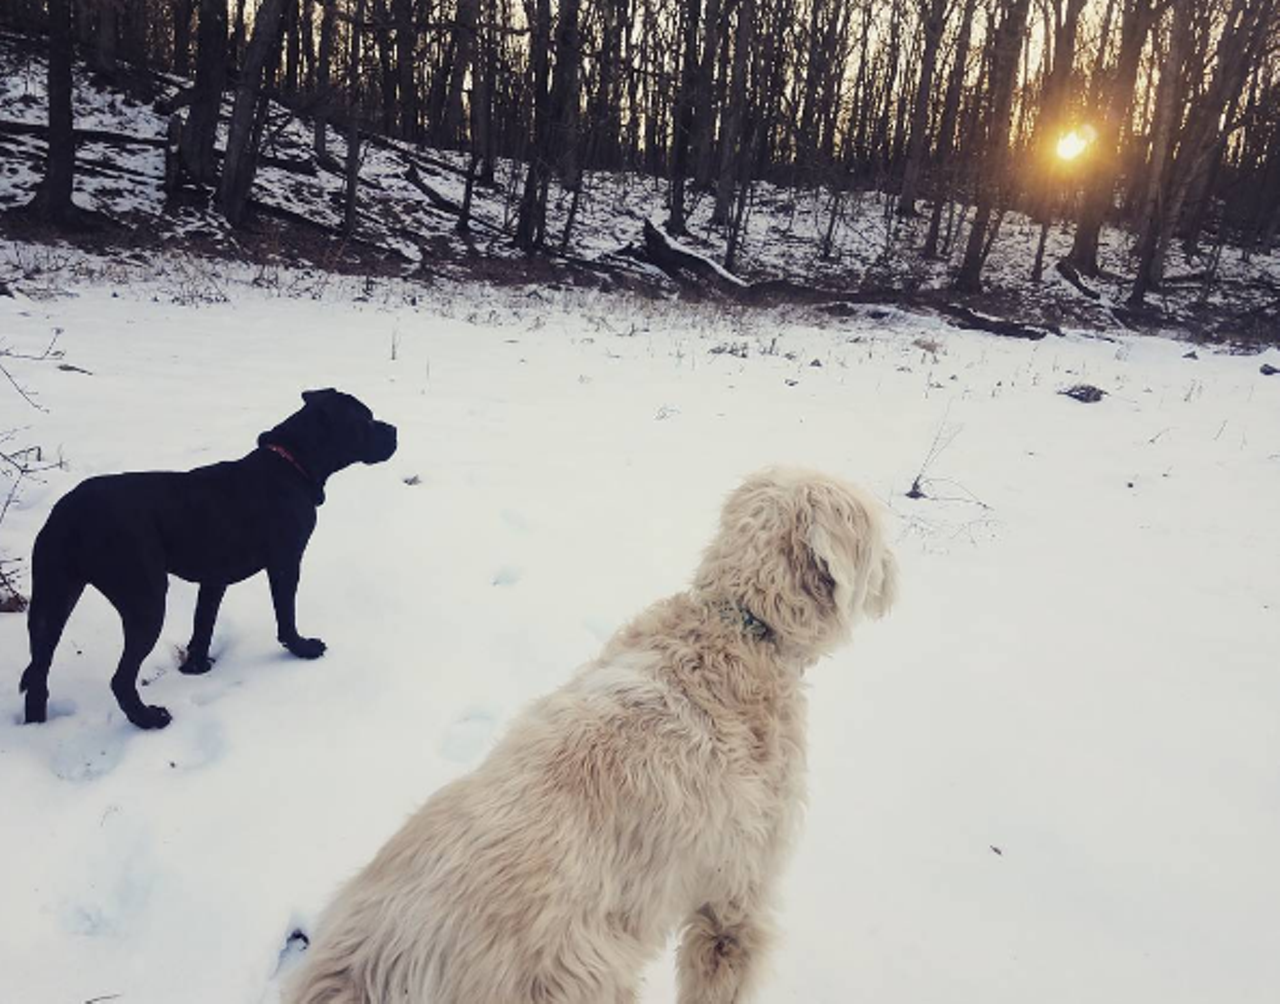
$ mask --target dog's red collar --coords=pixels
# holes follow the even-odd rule
[[[311,475],[295,457],[292,453],[285,448],[277,444],[272,443],[264,444],[265,449],[278,455],[292,466],[308,481],[312,481]]]

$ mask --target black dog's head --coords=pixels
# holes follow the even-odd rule
[[[320,484],[331,474],[355,463],[375,464],[388,460],[397,449],[396,427],[375,419],[371,410],[355,397],[331,388],[302,392],[303,408],[269,431],[262,434],[258,440],[260,447],[273,445],[285,448],[309,476]]]

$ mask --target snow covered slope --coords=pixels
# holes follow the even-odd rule
[[[75,81],[75,127],[98,131],[82,140],[77,151],[76,200],[120,225],[93,239],[130,248],[198,249],[275,266],[308,262],[414,278],[529,269],[531,263],[512,241],[525,170],[521,162],[498,161],[493,184],[475,187],[470,233],[455,232],[469,162],[466,154],[381,139],[366,144],[362,154],[356,243],[341,241],[346,141],[330,130],[331,163],[317,163],[312,148],[312,125],[274,104],[253,191],[255,219],[250,229],[236,231],[191,193],[166,205],[163,148],[167,119],[156,104],[178,92],[181,79],[144,71],[138,94],[108,87],[78,64]],[[733,268],[746,279],[787,279],[837,290],[946,291],[962,255],[969,207],[949,203],[943,257],[933,261],[919,255],[929,220],[898,218],[893,195],[866,190],[794,189],[762,182],[754,185]],[[984,275],[989,294],[970,305],[1009,319],[1107,330],[1119,327],[1113,308],[1122,307],[1131,285],[1133,236],[1112,226],[1104,227],[1099,255],[1106,276],[1090,282],[1093,300],[1053,269],[1071,247],[1072,227],[1056,225],[1048,235],[1043,281],[1030,281],[1040,226],[1019,212],[1004,215]],[[1280,342],[1280,248],[1247,256],[1237,248],[1187,257],[1180,244],[1170,248],[1165,289],[1149,298],[1159,313],[1141,323],[1226,340]],[[660,271],[622,253],[641,244],[643,222],[667,218],[667,180],[630,173],[587,172],[568,234],[572,194],[552,182],[548,226],[548,258],[564,266],[563,252],[590,275],[670,285]],[[46,63],[40,47],[12,34],[0,33],[0,119],[35,129],[46,121]],[[0,236],[4,233],[3,211],[29,201],[39,180],[45,145],[43,136],[0,131]],[[719,263],[725,260],[727,232],[711,223],[713,197],[707,192],[690,193],[688,249]],[[218,145],[224,145],[230,100],[224,102]]]
[[[126,1004],[258,1004],[275,1000],[275,975],[286,940],[434,788],[479,762],[516,708],[564,679],[631,613],[685,583],[723,496],[746,471],[771,462],[810,464],[860,481],[891,505],[905,591],[898,611],[812,671],[811,812],[784,889],[781,944],[761,1001],[889,1004],[1270,1003],[1280,982],[1280,728],[1280,521],[1280,378],[1260,375],[1260,361],[1157,339],[994,340],[898,313],[739,312],[575,291],[403,285],[221,267],[174,257],[161,272],[88,264],[21,284],[31,297],[0,297],[1,360],[44,411],[0,386],[0,426],[67,462],[24,488],[3,524],[0,551],[23,558],[55,499],[85,476],[123,469],[182,468],[242,454],[312,386],[339,385],[400,426],[401,449],[391,463],[337,476],[306,559],[299,599],[300,627],[330,644],[318,663],[294,661],[277,646],[264,578],[228,592],[207,678],[179,677],[175,649],[187,640],[195,587],[174,581],[165,632],[142,673],[176,721],[161,734],[140,733],[123,721],[106,686],[120,643],[113,611],[89,593],[71,621],[50,677],[56,717],[43,727],[21,727],[17,680],[26,658],[24,618],[0,614],[0,999],[27,1004],[63,1004],[110,997]],[[670,958],[653,966],[645,1004],[674,1000]],[[1081,381],[1110,392],[1089,406],[1056,393]],[[932,449],[919,500],[904,498]]]

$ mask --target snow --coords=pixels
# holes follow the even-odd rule
[[[876,308],[838,319],[809,309],[745,310],[585,291],[369,281],[168,256],[148,262],[5,244],[0,259],[20,266],[19,297],[0,297],[0,343],[7,368],[45,411],[0,388],[0,427],[67,464],[25,483],[0,537],[4,557],[24,559],[54,500],[87,475],[128,469],[183,468],[241,455],[312,386],[339,385],[399,426],[401,449],[390,463],[336,476],[305,560],[299,626],[329,643],[325,658],[305,664],[278,648],[264,579],[230,589],[214,638],[212,674],[181,678],[174,650],[188,638],[196,588],[174,580],[163,639],[144,665],[145,697],[175,713],[167,731],[142,734],[123,721],[106,684],[119,648],[119,624],[103,599],[87,593],[67,630],[50,678],[55,717],[43,727],[21,727],[17,678],[27,659],[24,618],[0,615],[1,970],[6,1001],[81,1001],[112,994],[131,1004],[271,1004],[287,940],[435,788],[478,763],[516,709],[557,684],[631,614],[686,582],[724,495],[744,473],[770,462],[809,464],[860,481],[890,505],[905,591],[898,610],[811,671],[811,803],[804,836],[783,885],[782,936],[761,1001],[1269,1003],[1280,981],[1277,639],[1280,625],[1280,381],[1259,374],[1260,358],[1123,335],[1109,343],[1071,333],[1034,343],[958,331],[935,320]],[[674,1000],[670,956],[650,970],[644,1004]],[[1099,404],[1082,405],[1056,392],[1081,381],[1109,391]],[[929,499],[903,497],[936,443],[921,482]]]

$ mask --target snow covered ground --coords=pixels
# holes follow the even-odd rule
[[[87,475],[128,469],[183,468],[241,455],[312,386],[339,385],[399,426],[401,449],[391,463],[335,477],[304,567],[299,626],[330,644],[325,659],[304,664],[278,648],[264,578],[231,589],[219,623],[209,677],[179,677],[175,649],[187,640],[196,589],[174,580],[163,639],[144,667],[148,697],[175,713],[167,731],[142,734],[122,720],[106,684],[119,649],[119,626],[105,600],[88,593],[69,625],[50,678],[56,716],[45,727],[21,727],[17,679],[26,661],[24,617],[0,614],[0,997],[25,1004],[114,999],[126,1004],[272,1003],[284,942],[433,789],[479,762],[516,708],[557,684],[633,612],[685,583],[724,495],[744,473],[772,461],[812,465],[864,483],[891,506],[905,592],[897,612],[812,671],[811,804],[805,836],[785,881],[781,944],[761,1001],[836,1004],[1271,1003],[1280,982],[1280,673],[1280,378],[1260,375],[1260,360],[1157,339],[1011,341],[957,331],[919,317],[876,310],[838,319],[808,310],[741,312],[577,291],[405,286],[219,266],[173,257],[161,267],[87,264],[18,284],[29,295],[0,299],[0,360],[45,411],[0,386],[0,425],[67,463],[25,486],[3,524],[0,552],[23,558],[55,499]],[[674,1000],[670,957],[651,971],[645,1004]],[[1083,380],[1110,392],[1089,406],[1056,393]],[[903,497],[931,452],[920,500]]]

